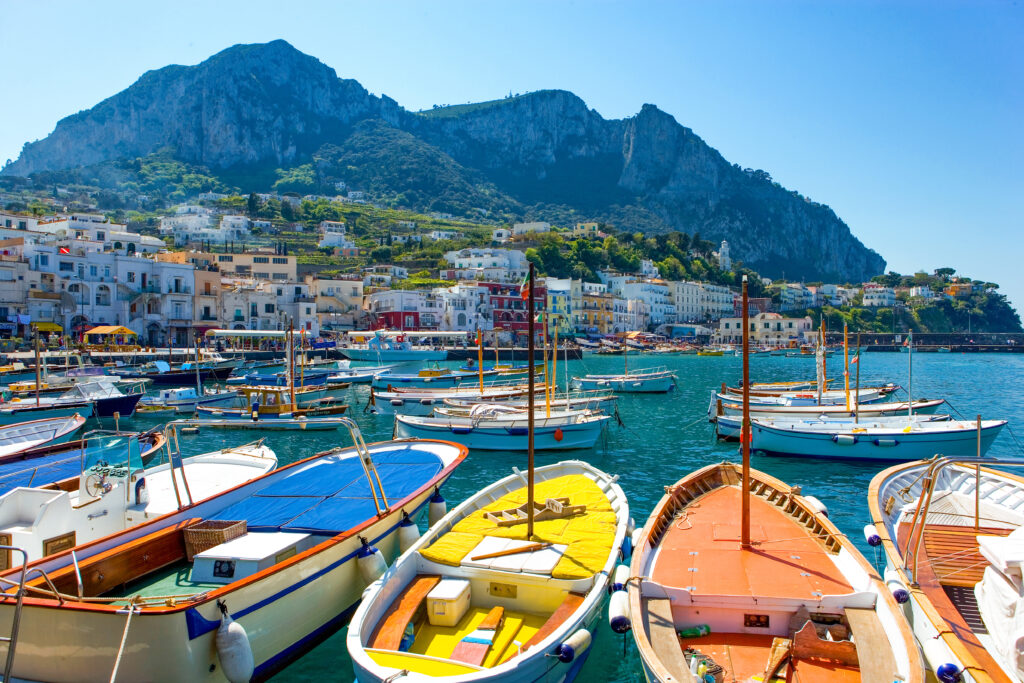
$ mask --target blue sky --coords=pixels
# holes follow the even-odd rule
[[[130,85],[142,72],[172,63],[193,64],[232,44],[283,38],[377,94],[387,94],[409,109],[490,99],[543,88],[571,89],[606,118],[631,117],[645,103],[657,104],[737,164],[766,170],[779,182],[833,208],[859,238],[901,272],[949,266],[972,277],[999,282],[1016,305],[1024,305],[1024,161],[1024,58],[1020,49],[1024,15],[1021,3],[978,0],[959,2],[787,1],[629,2],[581,1],[385,2],[49,2],[0,0],[0,86],[5,104],[0,110],[0,160],[15,157],[24,142],[46,136],[61,117],[86,108]]]

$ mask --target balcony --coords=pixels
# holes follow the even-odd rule
[[[231,319],[235,322],[243,322],[245,321],[245,317],[241,315],[236,315]]]
[[[29,290],[29,299],[59,300],[61,299],[61,294],[57,292],[52,292],[35,289]]]
[[[192,295],[192,288],[187,286],[183,286],[177,288],[169,287],[166,293],[171,294],[181,294]]]

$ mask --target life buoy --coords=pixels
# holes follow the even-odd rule
[[[404,343],[405,341],[405,335],[398,335],[395,340],[399,343]]]

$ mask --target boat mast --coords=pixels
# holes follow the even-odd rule
[[[535,265],[530,261],[528,280],[528,430],[528,439],[527,524],[527,539],[533,538],[534,520],[534,437],[535,423],[534,414],[535,407],[534,348],[535,342],[534,299],[533,295],[534,289]]]
[[[747,276],[744,274],[742,281],[742,323],[743,327],[742,344],[743,361],[742,365],[743,381],[743,409],[741,429],[742,469],[741,500],[741,548],[750,549],[750,447],[751,441],[749,367],[749,321]]]
[[[912,417],[913,414],[912,409],[912,363],[913,343],[912,330],[910,330],[908,334],[908,387],[907,391],[908,397],[908,417]]]
[[[850,401],[849,363],[848,330],[848,325],[844,322],[843,342],[844,346],[844,363],[845,369],[844,373],[845,395],[845,402],[846,410],[849,411],[851,406]]]
[[[198,334],[194,331],[193,336],[195,356],[195,369],[196,385],[197,399],[203,396],[200,370],[199,367],[199,359],[200,359],[198,343]]]
[[[483,338],[482,331],[478,329],[477,332],[478,354],[478,369],[479,389],[482,395],[483,389]]]
[[[542,342],[544,374],[545,394],[546,414],[546,418],[550,419],[551,401],[551,391],[548,361],[548,346],[547,319],[543,318],[542,333],[543,337]]]
[[[554,336],[552,348],[552,361],[551,388],[552,396],[557,398],[557,359],[558,337],[558,325],[556,319],[556,324],[554,332]]]
[[[857,333],[857,346],[856,363],[857,367],[856,372],[855,405],[855,411],[854,415],[855,419],[855,423],[859,423],[859,389],[860,359],[860,355],[861,341],[860,332]]]
[[[36,407],[40,407],[40,384],[41,380],[40,373],[40,361],[39,338],[39,332],[37,327],[34,339],[35,380],[36,378],[35,387]]]
[[[293,323],[290,322],[287,340],[288,362],[288,383],[291,406],[291,411],[295,411],[296,407],[295,400],[294,373],[294,348],[293,343],[294,339],[293,332]]]

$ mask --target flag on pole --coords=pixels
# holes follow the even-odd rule
[[[522,282],[520,286],[520,296],[522,300],[526,301],[530,298],[529,285],[529,276],[527,275]]]
[[[850,362],[851,365],[857,364],[859,361],[859,350],[858,350],[853,357]]]

